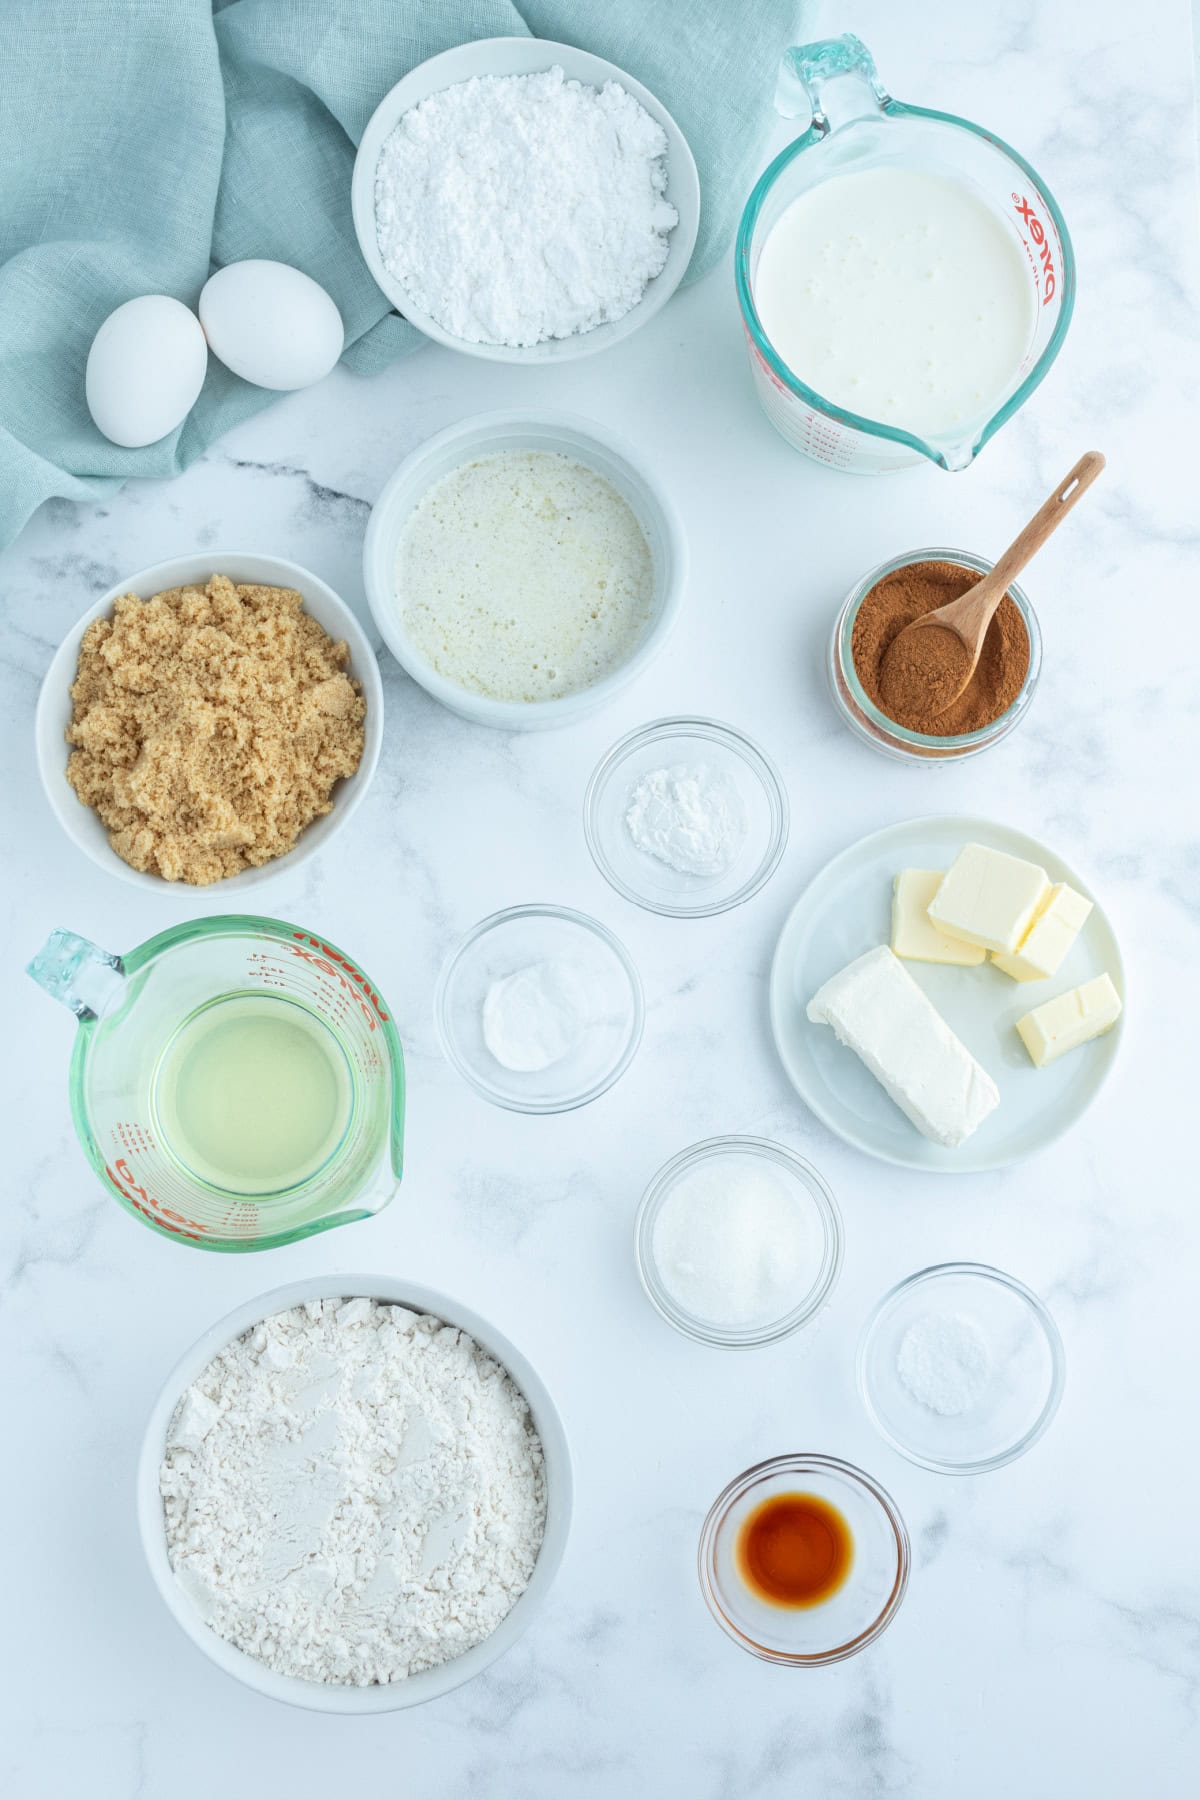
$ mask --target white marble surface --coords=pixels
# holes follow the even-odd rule
[[[173,485],[133,485],[104,508],[45,511],[0,563],[9,831],[17,842],[4,887],[8,1116],[0,1320],[6,1434],[2,1789],[15,1800],[316,1796],[351,1789],[519,1800],[603,1800],[629,1794],[728,1800],[884,1795],[1178,1800],[1196,1791],[1200,1681],[1196,1418],[1200,1253],[1192,1109],[1198,928],[1195,426],[1195,230],[1190,42],[1184,2],[896,7],[826,5],[820,27],[859,29],[897,93],[989,122],[1042,168],[1067,213],[1080,260],[1080,306],[1062,358],[1036,399],[967,472],[857,481],[804,463],[770,432],[752,397],[727,269],[682,296],[628,345],[557,372],[506,370],[429,348],[369,385],[341,373],[241,429]],[[428,433],[474,410],[517,402],[574,408],[633,434],[680,502],[694,553],[685,620],[665,660],[605,713],[559,735],[506,738],[460,724],[383,661],[390,720],[373,793],[331,858],[260,890],[260,906],[330,933],[377,974],[401,1022],[411,1079],[408,1176],[397,1204],[373,1221],[260,1258],[205,1258],[139,1229],[103,1194],[73,1141],[64,1092],[72,1024],[18,970],[56,923],[125,949],[175,918],[222,909],[220,896],[148,898],[93,870],[54,828],[34,779],[31,721],[37,682],[57,640],[94,595],[137,566],[203,546],[274,550],[311,566],[360,607],[359,549],[370,502],[399,458]],[[139,1550],[131,1493],[142,1425],[163,1373],[205,1326],[239,1301],[307,1271],[380,1269],[449,1288],[519,1340],[557,1393],[575,1447],[579,1491],[572,1542],[549,1607],[517,1649],[468,1689],[415,1713],[347,1721],[293,1712],[242,1691],[185,1642],[153,1593]],[[1126,1043],[1113,1083],[1089,1120],[1050,1152],[1009,1174],[936,1182],[871,1163],[833,1140],[791,1095],[767,1036],[764,984],[774,938],[798,889],[832,852],[889,821],[930,810],[978,810],[1052,840],[1095,881],[1123,937],[1131,989]],[[1081,449],[1106,451],[1110,473],[1027,580],[1048,638],[1043,692],[1014,740],[958,770],[897,768],[858,746],[833,716],[818,670],[835,603],[864,568],[898,550],[937,541],[994,553]],[[715,1491],[752,1459],[802,1447],[859,1461],[895,1493],[911,1528],[916,1562],[907,1604],[880,1644],[850,1663],[808,1675],[761,1665],[731,1646],[706,1615],[693,1572],[697,1527]],[[818,1330],[747,1358],[705,1350],[671,1333],[642,1298],[631,1259],[630,1220],[651,1173],[689,1140],[728,1130],[766,1133],[812,1157],[839,1195],[849,1237],[843,1278]],[[853,1391],[852,1345],[879,1292],[919,1265],[958,1256],[998,1263],[1047,1297],[1068,1345],[1067,1397],[1047,1439],[1004,1472],[959,1482],[915,1470],[875,1438]],[[633,949],[648,991],[646,1041],[629,1075],[591,1109],[552,1119],[489,1109],[442,1062],[430,1019],[434,976],[452,940],[486,912],[532,898],[594,911]],[[713,713],[755,733],[786,774],[794,822],[784,865],[753,903],[715,921],[676,924],[633,909],[608,890],[589,861],[578,818],[587,773],[619,733],[675,710]]]

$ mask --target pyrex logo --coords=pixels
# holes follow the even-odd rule
[[[1056,293],[1057,277],[1049,242],[1045,230],[1026,197],[1013,192],[1012,199],[1017,211],[1027,228],[1028,236],[1035,247],[1035,268],[1040,262],[1043,278],[1042,305],[1047,304]]]

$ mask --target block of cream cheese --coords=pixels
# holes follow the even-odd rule
[[[1056,883],[1050,887],[1040,909],[1016,951],[1010,955],[997,954],[992,957],[996,966],[1017,981],[1041,980],[1055,974],[1065,959],[1093,908],[1093,904],[1065,883]]]
[[[1069,1051],[1104,1033],[1115,1024],[1122,1011],[1122,1002],[1109,975],[1104,974],[1041,1004],[1017,1021],[1016,1027],[1035,1066],[1044,1067]]]
[[[928,908],[930,919],[946,933],[993,952],[1012,953],[1024,938],[1050,886],[1045,870],[1030,861],[971,842],[964,847],[943,879]]]
[[[1000,1098],[994,1082],[950,1029],[908,971],[886,945],[863,954],[823,984],[807,1005],[807,1017],[815,1023],[830,1025],[839,1041],[853,1050],[920,1132],[936,1143],[950,1148],[964,1142],[996,1107]]]
[[[942,932],[928,917],[928,906],[943,879],[943,871],[907,869],[897,874],[894,881],[892,912],[891,949],[896,956],[906,959],[962,966],[975,966],[985,961],[987,953],[984,949]]]

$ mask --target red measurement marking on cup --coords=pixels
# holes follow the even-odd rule
[[[135,1180],[127,1162],[123,1158],[116,1161],[115,1168],[105,1165],[105,1173],[110,1182],[137,1211],[159,1228],[188,1238],[197,1239],[206,1234],[207,1226],[189,1220],[154,1197],[148,1190]]]
[[[328,944],[309,935],[297,932],[293,934],[296,943],[291,946],[293,953],[326,974],[337,979],[359,1002],[371,1030],[375,1030],[375,1019],[363,1000],[368,1000],[381,1021],[387,1022],[390,1016],[384,1011],[378,996],[371,988],[362,972]],[[320,953],[317,957],[299,948],[298,944],[307,944]]]
[[[1040,273],[1043,279],[1042,305],[1047,304],[1056,292],[1057,278],[1048,235],[1026,196],[1017,194],[1014,190],[1011,196],[1018,214],[1028,227],[1028,236],[1036,248],[1034,263],[1036,273],[1040,262]]]

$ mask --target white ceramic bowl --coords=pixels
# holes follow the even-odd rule
[[[260,886],[286,868],[289,873],[324,849],[361,803],[373,776],[381,751],[384,717],[383,688],[376,657],[368,637],[350,608],[322,580],[300,565],[281,558],[246,552],[216,550],[163,561],[120,581],[89,608],[60,645],[43,679],[35,716],[36,757],[43,787],[51,808],[66,834],[99,868],[151,893],[191,898],[219,893],[222,899]],[[357,771],[335,787],[332,811],[310,824],[290,853],[259,867],[247,869],[203,888],[134,870],[110,848],[107,831],[96,812],[79,801],[65,778],[69,747],[64,739],[72,714],[70,688],[76,676],[81,638],[94,620],[110,613],[116,598],[131,592],[144,599],[174,587],[206,581],[214,574],[226,575],[236,583],[282,586],[301,592],[307,610],[335,640],[345,640],[350,650],[350,671],[360,683],[366,703],[364,751]]]
[[[398,312],[436,342],[479,358],[516,363],[553,363],[592,354],[630,336],[662,308],[681,282],[695,247],[700,211],[700,186],[694,158],[679,127],[660,101],[635,79],[607,60],[566,44],[530,37],[478,39],[423,61],[387,93],[368,122],[355,161],[351,195],[354,224],[363,256],[377,284]],[[384,265],[378,246],[374,207],[375,176],[382,145],[404,114],[432,94],[473,77],[524,75],[562,67],[566,77],[598,88],[611,79],[619,83],[662,126],[667,138],[667,198],[680,215],[669,239],[669,254],[664,268],[648,285],[639,303],[620,319],[571,336],[524,348],[472,343],[447,333],[429,314],[417,309]]]
[[[446,707],[475,722],[504,729],[540,729],[568,724],[598,709],[636,678],[662,649],[681,608],[687,565],[687,547],[681,523],[670,499],[622,439],[586,419],[567,414],[499,411],[468,418],[427,440],[402,462],[378,497],[369,520],[364,546],[364,586],[375,622],[387,646],[408,674]],[[407,518],[425,491],[465,461],[507,450],[547,451],[570,455],[605,477],[633,509],[650,544],[655,574],[653,621],[625,663],[602,680],[578,692],[542,702],[501,701],[476,694],[441,676],[413,645],[404,628],[396,596],[395,572],[399,541]]]
[[[475,1677],[524,1633],[550,1589],[565,1551],[572,1510],[573,1481],[570,1451],[560,1417],[538,1374],[517,1348],[479,1314],[445,1295],[416,1283],[368,1274],[314,1276],[287,1284],[241,1305],[209,1329],[175,1366],[158,1397],[147,1424],[137,1471],[137,1514],[144,1551],[157,1589],[182,1630],[217,1666],[263,1695],[311,1710],[352,1715],[375,1714],[406,1709],[437,1698]],[[546,1533],[529,1584],[508,1615],[487,1639],[444,1664],[393,1684],[364,1687],[324,1684],[282,1675],[216,1635],[201,1618],[170,1566],[158,1482],[168,1426],[182,1393],[223,1348],[262,1319],[313,1299],[362,1296],[428,1313],[465,1331],[506,1368],[528,1402],[544,1453],[547,1502]]]

